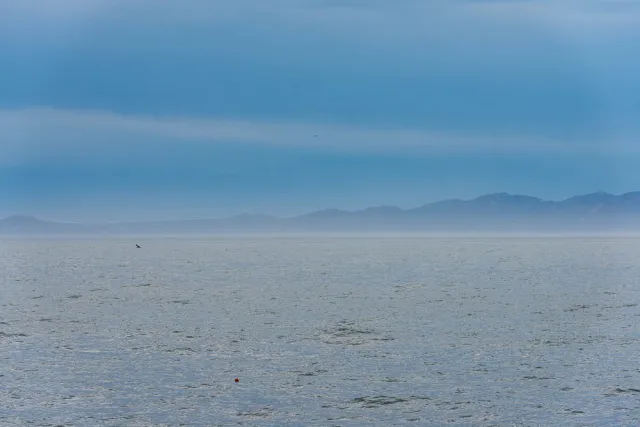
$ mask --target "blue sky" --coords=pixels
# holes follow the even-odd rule
[[[524,193],[554,199],[597,190],[616,192],[640,190],[640,99],[640,2],[617,0],[494,0],[359,0],[183,0],[4,0],[0,5],[0,215],[26,213],[54,219],[79,220],[114,220],[225,216],[248,211],[290,215],[327,207],[354,209],[383,204],[411,207],[446,197],[470,198],[488,192]]]

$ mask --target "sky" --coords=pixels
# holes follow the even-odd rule
[[[471,198],[494,191],[524,194],[555,200],[596,191],[618,193],[640,190],[640,61],[640,0],[269,0],[3,0],[0,11],[0,215],[29,214],[48,219],[78,221],[108,221],[229,216],[245,212],[289,216],[329,207],[351,209],[380,205],[411,207],[446,198]]]

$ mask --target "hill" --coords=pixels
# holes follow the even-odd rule
[[[571,197],[561,201],[547,201],[531,196],[500,193],[484,195],[471,200],[452,199],[427,204],[411,209],[403,209],[393,206],[382,206],[353,211],[327,209],[289,218],[277,218],[272,216],[245,214],[227,218],[145,222],[131,222],[93,225],[49,222],[29,216],[14,216],[0,220],[0,235],[97,233],[104,234],[162,234],[272,232],[307,231],[311,232],[366,231],[479,232],[595,232],[622,230],[640,230],[640,191],[617,195],[600,192]]]

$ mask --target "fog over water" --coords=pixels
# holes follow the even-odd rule
[[[3,239],[0,248],[0,426],[231,426],[441,426],[637,426],[640,418],[640,238],[606,237],[355,237],[324,236],[246,237],[216,238],[91,238]]]

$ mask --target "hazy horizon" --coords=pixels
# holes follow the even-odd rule
[[[156,211],[146,211],[135,213],[125,210],[112,212],[104,216],[97,214],[86,216],[70,210],[58,210],[51,212],[41,211],[41,216],[28,211],[0,212],[0,219],[19,216],[32,217],[42,220],[61,222],[76,222],[81,223],[104,222],[135,222],[158,221],[176,221],[198,219],[224,219],[244,215],[265,215],[283,219],[295,217],[326,210],[338,210],[352,212],[378,207],[397,207],[404,210],[414,209],[428,204],[451,200],[460,200],[469,201],[483,196],[495,194],[507,194],[517,196],[529,196],[552,202],[560,202],[581,194],[572,194],[554,199],[547,199],[534,194],[508,193],[501,191],[472,195],[468,198],[454,197],[446,197],[439,199],[427,200],[421,203],[400,205],[384,202],[372,205],[354,205],[350,207],[343,205],[321,205],[315,202],[310,209],[293,209],[285,211],[279,209],[269,210],[269,206],[262,210],[252,209],[227,211],[223,210],[215,211],[204,209],[199,210],[188,207],[181,209],[163,209]],[[617,195],[627,194],[627,192],[619,193],[613,193],[598,189],[583,194],[591,194],[603,193]],[[629,192],[634,192],[633,188]]]
[[[365,212],[369,209],[384,208],[397,208],[405,212],[442,202],[457,201],[472,202],[485,197],[500,196],[504,195],[508,197],[527,197],[538,199],[542,202],[560,203],[569,201],[573,198],[588,196],[601,196],[605,197],[610,196],[619,197],[639,193],[640,191],[618,194],[613,194],[601,191],[598,191],[589,193],[573,195],[562,199],[554,200],[549,200],[538,197],[534,195],[516,194],[511,194],[503,192],[479,195],[469,199],[448,198],[424,203],[420,205],[407,207],[385,204],[374,206],[366,206],[354,209],[345,209],[332,206],[328,206],[312,211],[299,212],[287,215],[279,215],[269,212],[249,212],[245,211],[232,215],[217,217],[198,216],[182,217],[166,217],[160,218],[148,217],[136,219],[134,218],[125,218],[118,220],[103,220],[95,219],[82,221],[65,218],[63,219],[37,216],[30,213],[16,213],[4,216],[0,215],[0,220],[15,218],[32,218],[44,221],[48,221],[64,223],[82,223],[87,224],[96,223],[161,222],[169,222],[199,220],[219,220],[230,219],[247,216],[250,217],[270,217],[283,220],[292,219],[308,215],[326,212],[330,213],[337,211],[348,213],[352,213]],[[500,215],[499,211],[494,214]]]

